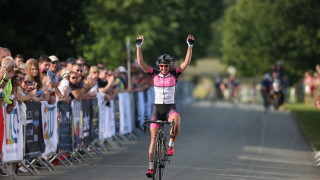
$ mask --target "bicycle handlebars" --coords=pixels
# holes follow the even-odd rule
[[[146,120],[148,119],[144,118],[144,122],[143,126],[145,134],[146,132],[146,124],[149,123],[164,124],[171,124],[172,128],[172,134],[174,134],[175,128],[174,130],[175,126],[175,122],[173,118],[172,121],[172,122],[165,121],[159,120],[154,120],[156,121],[150,120]]]

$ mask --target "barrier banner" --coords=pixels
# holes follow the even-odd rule
[[[27,122],[25,135],[26,141],[25,157],[27,160],[31,160],[36,158],[45,150],[45,146],[43,138],[42,124],[41,115],[41,104],[40,102],[32,101],[26,101],[25,104],[27,108],[26,113]]]
[[[50,103],[49,105],[47,101],[42,101],[41,104],[41,109],[43,134],[44,141],[45,145],[45,150],[43,154],[42,152],[42,156],[43,158],[53,152],[56,152],[58,143],[58,138],[57,129],[58,131],[57,124],[57,105],[56,103],[52,105]]]
[[[91,117],[91,123],[90,121],[91,127],[90,125],[91,129],[90,131],[91,133],[91,137],[92,141],[93,141],[99,138],[99,111],[98,100],[97,98],[93,98],[91,101],[92,103],[92,107],[91,112],[92,110]]]
[[[71,101],[72,112],[73,130],[73,140],[74,148],[78,148],[82,146],[83,144],[83,130],[82,113],[82,108],[81,101],[75,100],[75,99]]]
[[[70,104],[66,104],[62,101],[59,101],[58,104],[58,118],[61,120],[57,120],[60,122],[59,129],[59,146],[61,150],[68,150],[72,151],[73,150],[72,143],[72,138],[71,123],[70,114],[71,108]]]
[[[18,103],[16,103],[16,105],[13,109],[11,113],[7,114],[6,112],[6,108],[3,108],[3,112],[2,112],[4,115],[3,120],[4,118],[4,132],[0,133],[4,133],[3,140],[2,151],[1,156],[2,154],[2,162],[14,161],[18,161],[23,160],[23,133],[22,124],[20,120]]]
[[[113,101],[114,103],[114,107],[115,121],[115,125],[116,133],[119,133],[120,131],[120,119],[119,104],[119,98],[118,94],[117,94],[114,99]]]
[[[114,101],[112,101],[114,100],[110,101],[110,107],[107,107],[108,111],[108,119],[107,117],[108,124],[107,122],[108,126],[107,135],[108,138],[114,136],[116,134],[115,121],[114,105]]]
[[[136,101],[137,115],[138,127],[142,127],[142,124],[143,126],[145,116],[146,108],[145,108],[147,104],[145,101],[145,93],[142,91],[140,91],[136,93]]]
[[[88,146],[90,143],[91,142],[90,137],[90,125],[91,111],[91,107],[92,105],[91,100],[82,100],[82,114],[83,130],[83,142],[84,146]]]
[[[108,109],[106,105],[106,101],[104,99],[104,94],[100,93],[98,93],[98,97],[99,115],[99,139],[102,140],[108,138],[108,113],[109,115]]]
[[[120,93],[118,94],[119,98],[119,103],[120,121],[120,134],[123,135],[129,133],[131,133],[132,129],[131,111],[130,102],[130,98],[129,93],[125,92],[126,93]]]
[[[146,96],[145,103],[146,101],[145,110],[145,116],[147,119],[151,119],[152,112],[152,108],[154,103],[154,96],[155,98],[154,87],[152,86],[145,92],[146,94],[145,98]]]

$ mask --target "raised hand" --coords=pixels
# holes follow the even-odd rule
[[[141,48],[142,45],[144,41],[144,37],[141,35],[137,38],[136,42],[136,46]]]
[[[192,35],[188,35],[188,36],[186,41],[189,47],[193,47],[194,41],[194,37]]]

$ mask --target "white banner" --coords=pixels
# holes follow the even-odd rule
[[[97,99],[98,97],[99,114],[99,139],[102,140],[108,138],[108,113],[109,115],[108,109],[106,105],[106,101],[104,100],[104,96],[106,96],[102,93],[98,93]]]
[[[71,101],[72,113],[73,127],[73,131],[74,137],[73,135],[74,141],[73,139],[74,146],[75,148],[82,147],[83,143],[83,131],[82,106],[81,101],[75,100],[75,99]]]
[[[4,132],[2,151],[1,156],[2,154],[2,162],[14,161],[18,161],[23,160],[23,130],[21,120],[20,121],[19,106],[17,102],[16,105],[13,109],[11,113],[9,114],[6,113],[6,109],[5,107],[3,111],[4,117]]]
[[[118,94],[119,98],[119,102],[120,120],[120,133],[121,135],[129,133],[133,132],[132,131],[132,124],[131,115],[130,98],[129,93],[125,92],[126,93],[120,93]]]
[[[146,109],[146,105],[149,105],[147,104],[149,103],[145,102],[144,91],[140,91],[138,92],[137,93],[137,100],[135,101],[137,101],[136,105],[137,103],[136,109],[137,107],[137,120],[139,121],[139,125],[141,128],[144,122],[145,115]]]
[[[57,103],[56,103],[53,105],[48,104],[48,102],[46,101],[41,101],[41,110],[43,134],[44,137],[43,137],[45,145],[45,150],[42,154],[42,156],[43,158],[49,154],[53,152],[56,152],[58,143],[58,137],[57,130],[58,132],[57,121]]]
[[[116,133],[115,120],[114,105],[114,101],[112,101],[114,100],[110,101],[110,107],[107,107],[108,111],[107,124],[108,124],[107,137],[109,138],[115,135]]]
[[[147,90],[146,94],[147,92],[147,99],[145,107],[145,115],[147,119],[151,119],[152,110],[154,102],[155,93],[154,91],[154,87],[152,86]]]

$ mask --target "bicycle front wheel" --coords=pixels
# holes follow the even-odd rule
[[[158,179],[159,175],[160,157],[160,153],[159,155],[160,149],[160,143],[161,143],[158,137],[158,135],[155,140],[155,143],[153,147],[153,171],[154,175],[153,176],[153,180],[154,180]]]
[[[167,160],[166,147],[165,141],[161,140],[163,141],[160,141],[160,147],[159,145],[160,150],[159,153],[159,157],[160,163],[158,172],[159,176],[159,180],[163,180],[164,176],[165,164]]]

